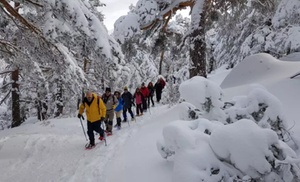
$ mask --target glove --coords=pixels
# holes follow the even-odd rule
[[[80,119],[82,117],[81,113],[80,115],[79,113],[77,117]]]
[[[105,117],[101,117],[100,121],[104,121],[105,119]]]

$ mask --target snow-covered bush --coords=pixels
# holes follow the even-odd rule
[[[212,120],[225,121],[225,114],[221,107],[223,107],[222,96],[223,95],[222,90],[219,86],[203,77],[197,76],[195,76],[189,80],[185,81],[179,86],[180,96],[182,100],[190,103],[194,105],[199,111],[192,111],[197,113],[201,113],[201,117],[208,118],[206,119]]]
[[[293,149],[288,146],[284,139],[287,128],[287,122],[283,114],[280,101],[261,86],[254,87],[247,96],[235,96],[232,101],[223,103],[222,98],[222,89],[204,78],[200,77],[194,77],[182,83],[179,88],[181,100],[185,101],[173,107],[179,111],[178,113],[181,120],[173,121],[163,128],[163,139],[157,142],[157,149],[163,158],[174,161],[174,166],[173,181],[187,181],[191,182],[196,181],[220,182],[247,181],[270,181],[291,182],[300,180],[300,168],[297,156]]]
[[[187,181],[191,182],[202,181],[212,182],[223,181],[227,182],[240,181],[295,181],[300,180],[299,166],[296,154],[292,149],[279,139],[276,133],[270,129],[262,128],[249,119],[243,119],[231,124],[224,125],[219,122],[212,122],[206,119],[201,118],[193,121],[186,121],[180,120],[169,123],[163,130],[163,140],[157,142],[157,148],[162,157],[173,161],[174,165],[173,182]]]
[[[254,89],[246,96],[242,96],[234,97],[231,101],[226,103],[224,110],[227,116],[227,123],[232,123],[244,118],[249,119],[256,122],[260,127],[265,128],[269,128],[275,131],[280,139],[283,140],[287,130],[287,122],[282,112],[281,102],[274,96],[266,90],[260,87]]]

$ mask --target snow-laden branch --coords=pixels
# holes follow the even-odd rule
[[[160,12],[159,13],[154,20],[145,24],[141,25],[140,24],[140,29],[143,30],[151,28],[154,25],[159,21],[163,20],[168,17],[168,19],[170,18],[172,14],[175,14],[177,10],[183,9],[189,6],[192,7],[194,4],[195,0],[184,1],[180,0],[176,0],[172,2],[167,8]],[[168,21],[166,21],[164,26],[165,28],[168,23]]]
[[[16,70],[6,70],[1,72],[0,71],[0,75],[1,75],[13,72],[14,71]]]
[[[41,31],[36,27],[34,26],[30,23],[17,12],[6,0],[0,0],[0,2],[5,9],[14,17],[17,19],[28,28],[35,33],[39,35],[40,35]]]

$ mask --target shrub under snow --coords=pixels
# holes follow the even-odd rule
[[[157,142],[158,150],[162,157],[174,161],[174,166],[173,181],[187,181],[191,182],[195,181],[204,181],[209,182],[224,181],[228,182],[237,181],[300,181],[300,171],[296,153],[284,141],[284,135],[287,125],[281,110],[281,105],[278,99],[261,87],[253,89],[247,96],[234,97],[232,101],[223,103],[222,98],[222,92],[221,88],[202,77],[195,77],[182,83],[179,88],[182,101],[186,101],[175,107],[182,108],[179,114],[183,120],[174,121],[163,128],[163,140]]]

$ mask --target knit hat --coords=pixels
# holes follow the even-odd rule
[[[111,88],[107,87],[106,86],[105,92],[111,92]]]
[[[126,86],[125,85],[124,90],[128,90],[128,87]]]

